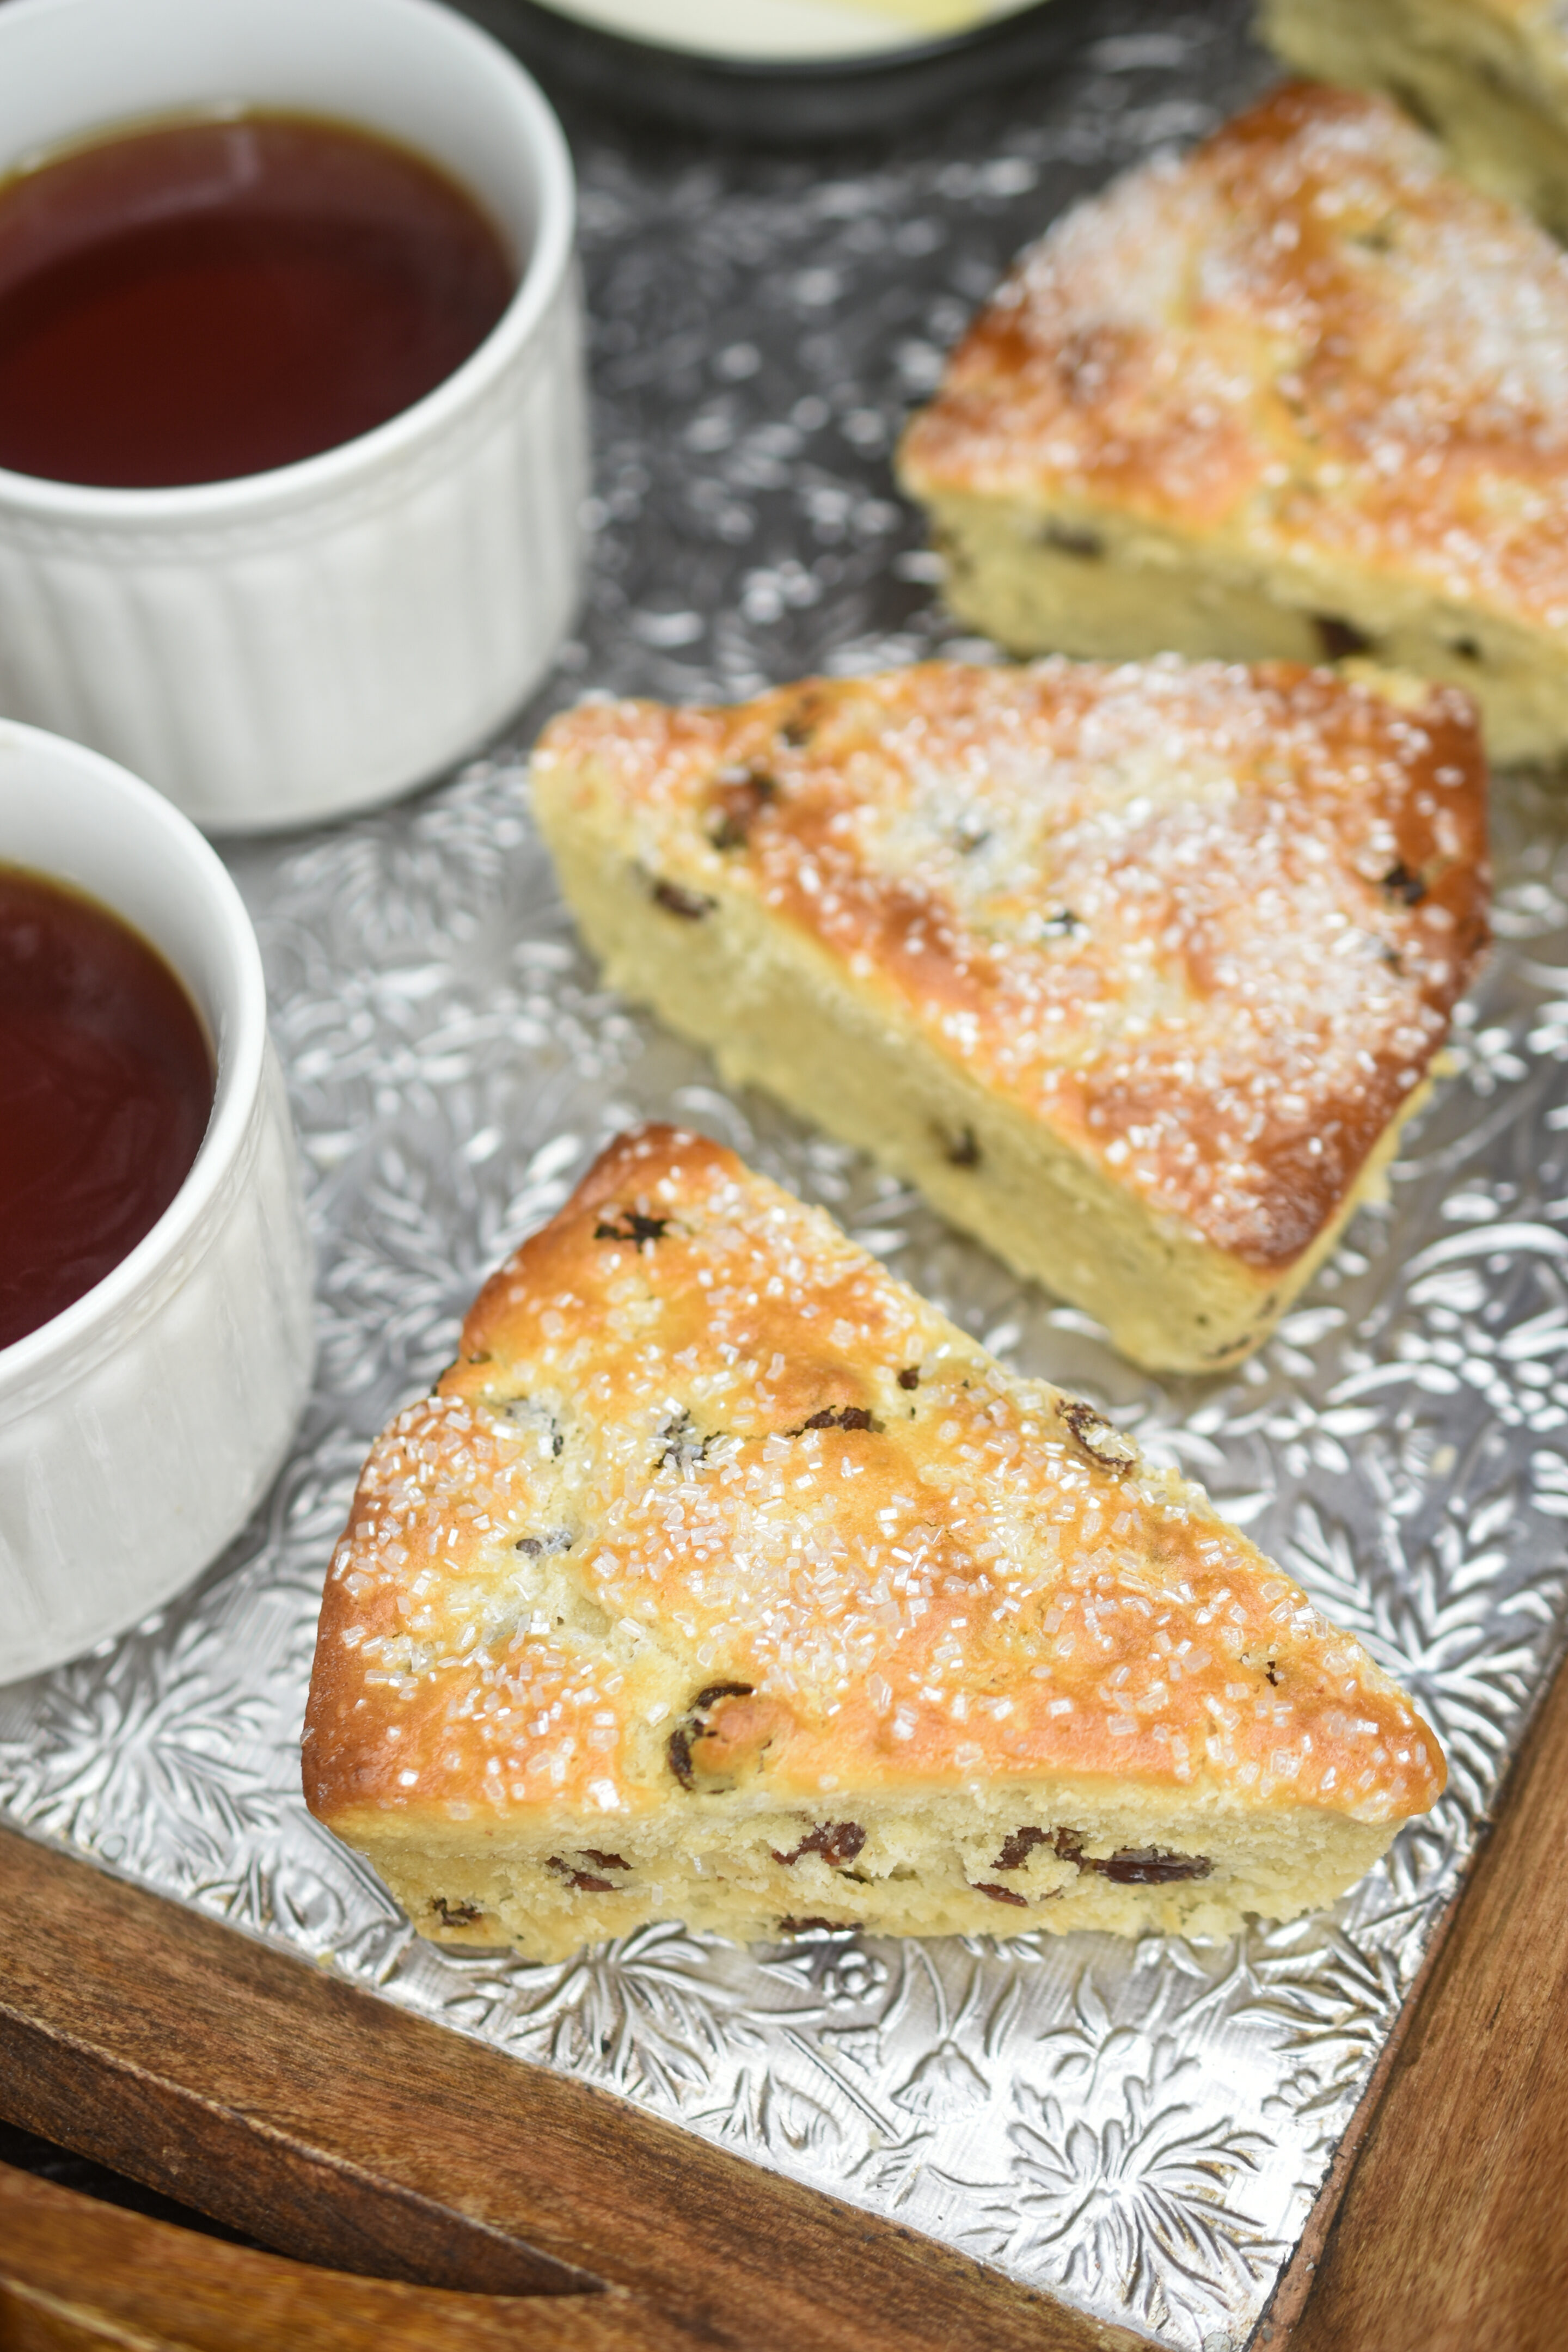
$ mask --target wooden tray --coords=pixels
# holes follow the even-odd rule
[[[346,2352],[373,2345],[418,2352],[1119,2352],[1143,2340],[1070,2311],[915,2234],[754,2167],[582,2084],[483,2046],[9,1832],[0,1832],[0,2113],[279,2249],[263,2255],[108,2206],[0,2166],[0,2352],[114,2347],[142,2352]],[[1500,1816],[1363,2104],[1255,2344],[1291,2352],[1563,2352],[1568,2333],[1568,1683],[1552,1689],[1507,1787]]]

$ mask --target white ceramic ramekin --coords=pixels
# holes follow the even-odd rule
[[[156,793],[91,751],[0,719],[0,860],[66,880],[113,909],[156,946],[184,982],[207,1028],[218,1065],[214,1112],[192,1171],[163,1218],[121,1264],[66,1311],[0,1352],[0,1682],[51,1665],[131,1625],[187,1582],[238,1530],[278,1469],[309,1390],[312,1356],[311,1261],[296,1148],[279,1069],[267,1036],[264,982],[255,933],[227,870],[197,832]]]
[[[7,0],[0,9],[0,173],[63,140],[128,121],[233,101],[349,120],[416,147],[466,183],[502,228],[524,268],[515,298],[481,347],[433,393],[378,429],[311,459],[231,482],[156,490],[109,490],[58,484],[0,469],[0,711],[90,744],[144,775],[210,832],[285,828],[378,803],[426,779],[490,735],[541,678],[568,624],[578,593],[586,450],[572,167],[558,123],[532,81],[495,41],[432,0]]]

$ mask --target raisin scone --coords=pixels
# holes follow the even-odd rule
[[[1143,165],[1068,215],[1018,263],[955,352],[936,401],[910,421],[899,457],[902,485],[930,509],[953,610],[1008,648],[1125,657],[1163,650],[1247,660],[1366,656],[1474,693],[1495,757],[1561,759],[1568,736],[1568,260],[1533,222],[1447,169],[1438,147],[1381,96],[1298,83],[1279,89],[1186,156]]]
[[[1442,136],[1458,167],[1477,184],[1534,212],[1560,236],[1568,236],[1568,20],[1556,0],[1262,0],[1258,33],[1290,66],[1328,81],[1383,89]]]
[[[551,724],[533,759],[532,799],[566,898],[616,984],[715,1051],[727,1079],[754,1082],[920,1185],[937,1208],[1014,1266],[1097,1318],[1123,1353],[1153,1368],[1215,1370],[1256,1347],[1300,1288],[1390,1155],[1486,938],[1485,768],[1470,704],[1455,690],[1355,685],[1325,672],[1165,661],[1112,669],[1057,660],[1021,669],[936,663],[858,679],[806,682],[727,709],[587,704]]]
[[[312,1811],[373,1863],[424,1935],[557,1959],[588,1941],[670,1918],[745,1941],[851,1925],[899,1936],[1077,1928],[1227,1933],[1248,1914],[1279,1919],[1334,1901],[1444,1786],[1436,1739],[1373,1659],[1174,1473],[1155,1470],[1090,1406],[1008,1371],[834,1226],[707,1139],[653,1127],[616,1141],[560,1213],[490,1279],[464,1325],[459,1360],[375,1444],[328,1575],[305,1733],[304,1783]]]

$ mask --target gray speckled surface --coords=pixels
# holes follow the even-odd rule
[[[529,821],[518,753],[546,710],[588,688],[733,695],[817,666],[841,670],[959,643],[933,601],[918,523],[893,495],[886,457],[898,419],[1016,245],[1122,162],[1196,132],[1268,76],[1230,0],[1203,14],[1127,3],[1100,9],[1078,65],[1055,86],[984,103],[877,157],[744,158],[577,124],[598,406],[595,558],[588,607],[548,694],[493,757],[395,813],[231,856],[259,926],[313,1190],[321,1255],[320,1383],[298,1446],[265,1512],[196,1591],[116,1646],[0,1695],[0,1795],[10,1820],[500,2046],[575,2072],[728,2147],[900,2220],[1185,2352],[1247,2343],[1464,1864],[1563,1632],[1568,1469],[1568,852],[1552,796],[1519,783],[1500,794],[1501,947],[1459,1031],[1454,1068],[1397,1168],[1389,1207],[1368,1213],[1264,1356],[1221,1383],[1159,1383],[1110,1358],[1079,1318],[1016,1283],[891,1182],[763,1102],[721,1090],[709,1064],[606,993],[575,945]],[[1194,1474],[1419,1696],[1449,1750],[1450,1793],[1335,1913],[1213,1947],[1081,1937],[899,1945],[826,1937],[750,1953],[662,1927],[557,1968],[445,1957],[418,1942],[366,1869],[309,1821],[299,1794],[297,1745],[321,1577],[368,1438],[450,1355],[461,1311],[491,1263],[563,1199],[597,1144],[629,1116],[674,1115],[719,1134],[843,1222],[1016,1365],[1079,1387]]]

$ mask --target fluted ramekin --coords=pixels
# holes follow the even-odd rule
[[[521,278],[510,307],[479,349],[432,393],[372,432],[303,462],[231,481],[152,490],[79,488],[0,469],[0,712],[89,743],[145,777],[212,833],[292,827],[386,800],[423,781],[491,735],[542,676],[568,625],[579,590],[586,447],[572,167],[558,123],[532,81],[496,41],[433,0],[8,0],[0,10],[0,175],[37,152],[99,129],[233,102],[347,120],[414,146],[464,182],[512,244]]]
[[[52,1665],[132,1625],[189,1581],[238,1530],[277,1472],[308,1392],[312,1360],[311,1265],[299,1161],[279,1068],[267,1035],[264,981],[255,933],[228,871],[195,829],[156,793],[94,751],[0,719],[0,861],[64,880],[110,908],[153,943],[183,981],[205,1025],[217,1064],[214,1108],[200,1151],[176,1198],[141,1243],[95,1286],[54,1318],[0,1351],[0,1682]]]

